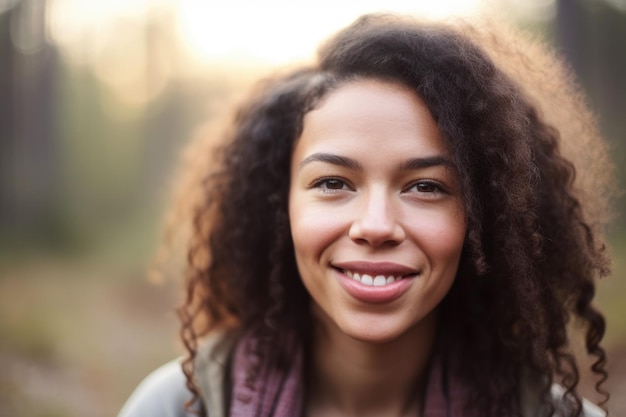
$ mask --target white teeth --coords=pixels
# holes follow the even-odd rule
[[[354,280],[359,282],[364,285],[371,286],[384,286],[392,283],[401,279],[401,277],[388,276],[386,277],[382,275],[377,275],[374,277],[368,274],[360,274],[352,271],[344,270],[345,275]]]
[[[364,274],[361,277],[361,283],[365,285],[372,286],[373,284],[373,279],[370,275]]]
[[[380,275],[379,275],[374,278],[373,283],[374,286],[382,286],[386,285],[386,279],[384,276]]]

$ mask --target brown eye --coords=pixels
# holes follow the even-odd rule
[[[435,184],[427,182],[422,182],[415,184],[416,190],[419,192],[427,193],[431,193],[437,191],[439,189]]]
[[[343,181],[336,179],[327,179],[321,185],[328,189],[338,190],[343,189],[345,185]]]
[[[349,191],[354,189],[345,181],[339,178],[332,177],[328,178],[321,178],[315,181],[311,186],[312,188],[316,188],[323,192],[327,193],[331,193],[341,191]]]
[[[431,196],[436,196],[440,194],[445,194],[446,192],[444,187],[437,182],[432,180],[423,180],[414,183],[405,191],[415,193]]]

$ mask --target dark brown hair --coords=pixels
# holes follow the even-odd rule
[[[606,190],[610,188],[610,166],[604,147],[567,71],[542,48],[499,29],[479,30],[466,24],[436,24],[389,16],[364,16],[324,44],[314,65],[265,81],[238,112],[213,164],[208,154],[194,152],[199,163],[190,168],[192,201],[183,217],[192,220],[188,249],[187,296],[179,311],[182,323],[181,336],[188,352],[184,367],[191,392],[199,395],[191,373],[200,338],[218,328],[254,329],[270,346],[285,328],[301,329],[303,339],[311,325],[309,296],[297,275],[287,213],[291,151],[302,129],[302,118],[325,94],[353,79],[373,78],[398,82],[412,89],[428,106],[458,170],[467,216],[468,231],[457,278],[441,307],[440,343],[458,376],[472,382],[472,407],[488,415],[520,415],[519,383],[523,375],[535,375],[546,404],[551,383],[556,380],[565,386],[569,417],[577,415],[581,408],[578,361],[571,349],[570,327],[583,333],[587,353],[593,358],[592,370],[596,377],[596,390],[607,397],[600,385],[606,378],[605,353],[600,344],[605,328],[604,318],[591,304],[595,289],[594,279],[610,273],[600,230],[606,218]],[[585,179],[575,181],[580,157],[584,158]],[[280,346],[273,346],[276,357],[281,357]],[[567,114],[551,109],[555,104]]]

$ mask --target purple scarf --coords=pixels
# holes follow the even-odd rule
[[[230,417],[298,417],[302,415],[304,395],[301,382],[303,370],[303,354],[294,337],[291,337],[284,343],[291,355],[288,368],[284,370],[278,369],[267,362],[259,363],[256,356],[250,354],[256,346],[256,339],[250,336],[244,336],[237,344],[234,354],[232,371],[233,393],[230,408]],[[435,361],[429,375],[424,407],[424,417],[474,417],[474,413],[468,413],[463,410],[468,392],[467,387],[456,379],[449,377],[444,385],[442,361]],[[248,373],[252,366],[258,370],[258,377],[252,381],[248,381]]]

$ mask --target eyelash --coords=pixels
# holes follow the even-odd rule
[[[325,193],[332,193],[349,190],[353,192],[354,188],[345,180],[337,177],[323,177],[317,179],[311,183],[310,187],[319,189]],[[434,180],[420,180],[413,183],[408,187],[403,190],[403,193],[407,193],[415,187],[425,186],[433,188],[429,191],[420,191],[416,189],[415,193],[424,194],[447,194],[448,192],[442,184]],[[336,182],[335,186],[340,185],[340,188],[332,188],[327,185],[332,182]]]
[[[406,188],[404,192],[409,192],[412,188],[426,185],[426,186],[434,188],[430,191],[422,191],[416,190],[417,193],[424,194],[447,194],[448,192],[442,184],[437,181],[433,180],[420,180],[413,183],[408,187]]]
[[[341,178],[335,177],[323,177],[315,180],[309,187],[314,188],[320,189],[323,193],[333,193],[341,191],[345,191],[345,187],[352,191],[353,189],[348,183],[347,181]],[[341,185],[341,188],[328,188],[328,183],[335,181]]]

